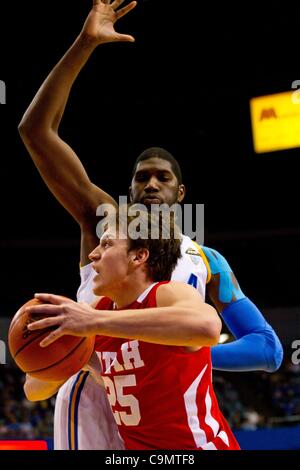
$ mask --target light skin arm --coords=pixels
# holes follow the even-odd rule
[[[64,381],[60,382],[49,382],[43,381],[33,377],[26,373],[26,379],[24,385],[24,390],[26,397],[29,401],[38,401],[45,400],[51,397],[56,394],[60,387],[63,385]]]
[[[78,336],[90,336],[101,335],[124,338],[131,338],[151,343],[198,348],[204,346],[217,345],[221,328],[221,322],[215,309],[209,305],[204,303],[199,294],[194,288],[179,282],[173,282],[159,286],[157,292],[157,307],[137,310],[107,311],[96,310],[86,304],[78,304],[72,301],[67,302],[59,296],[48,294],[39,294],[38,299],[49,302],[53,305],[48,304],[29,308],[31,312],[47,314],[48,318],[32,323],[27,328],[34,330],[52,326],[58,327],[41,342],[41,346],[47,346],[65,334],[70,334]]]
[[[73,83],[96,47],[105,43],[123,41],[135,41],[132,36],[117,33],[114,28],[116,21],[125,15],[136,6],[136,2],[132,2],[126,6],[118,9],[124,0],[106,1],[94,0],[93,7],[88,16],[81,32],[64,56],[51,72],[42,85],[25,113],[19,126],[19,131],[23,141],[31,157],[47,186],[58,200],[81,226],[83,251],[81,263],[86,265],[89,261],[87,255],[98,243],[95,231],[96,223],[96,209],[99,204],[106,203],[116,204],[112,197],[92,183],[79,159],[76,154],[68,144],[59,137],[58,130]]]
[[[26,377],[24,385],[24,390],[26,398],[30,401],[38,401],[45,400],[50,398],[58,392],[59,388],[63,385],[65,381],[57,382],[49,382],[43,381],[31,376],[30,374],[26,374]],[[89,361],[83,369],[90,372],[96,382],[103,386],[99,373],[100,363],[95,352],[91,357]],[[99,301],[98,299],[91,304],[91,306],[95,307]]]

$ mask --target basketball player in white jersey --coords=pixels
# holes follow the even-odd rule
[[[25,114],[19,126],[21,136],[33,160],[45,182],[55,196],[81,226],[81,275],[82,281],[78,294],[78,300],[88,302],[92,300],[91,284],[93,275],[88,255],[98,243],[95,228],[98,222],[95,211],[99,205],[105,203],[117,204],[112,197],[91,182],[75,152],[59,137],[58,130],[72,86],[78,74],[96,47],[106,42],[133,41],[133,36],[116,33],[114,23],[135,7],[136,1],[118,10],[123,0],[94,0],[93,7],[78,38],[46,79]],[[206,285],[208,294],[237,341],[212,348],[213,367],[224,370],[259,370],[274,371],[280,366],[282,359],[282,348],[276,335],[253,303],[243,294],[231,269],[224,257],[214,250],[196,246],[189,238],[184,238],[182,248],[183,256],[171,278],[191,283],[204,298]],[[102,426],[106,435],[106,425],[100,422],[110,415],[94,406],[95,394],[102,394],[101,387],[94,383],[86,371],[71,379],[61,388],[57,398],[55,418],[55,448],[85,449],[106,448],[103,444],[107,439],[99,433]],[[160,203],[172,204],[183,200],[185,192],[178,163],[170,153],[160,148],[151,148],[141,154],[134,167],[131,189],[131,200],[148,205]],[[50,384],[44,398],[51,396],[58,388],[57,384]]]

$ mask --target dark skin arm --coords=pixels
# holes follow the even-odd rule
[[[214,250],[203,246],[202,248],[208,260],[211,270],[211,279],[207,286],[207,294],[220,314],[221,314],[225,307],[234,302],[245,297],[241,289],[235,276],[226,260],[221,254]]]
[[[71,89],[79,73],[86,63],[95,48],[104,43],[122,41],[135,41],[132,36],[117,33],[114,28],[116,21],[130,11],[136,6],[136,2],[131,2],[123,8],[119,8],[124,0],[116,0],[111,3],[107,0],[94,0],[93,7],[88,16],[81,32],[64,56],[51,72],[42,85],[25,113],[19,126],[19,131],[23,141],[33,161],[47,186],[57,199],[80,225],[82,233],[81,248],[81,264],[85,266],[89,261],[87,255],[99,243],[95,232],[96,222],[96,209],[100,204],[107,203],[117,205],[112,197],[94,184],[89,178],[77,155],[67,143],[61,139],[58,132],[60,124]]]

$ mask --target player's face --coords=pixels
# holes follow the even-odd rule
[[[147,206],[154,204],[161,204],[165,203],[170,205],[183,200],[185,193],[184,185],[179,185],[176,177],[174,173],[170,162],[159,158],[151,158],[138,163],[132,182],[130,189],[131,202],[136,203],[141,203]]]
[[[95,295],[103,296],[102,295],[108,296],[118,288],[123,283],[127,276],[129,271],[130,256],[128,252],[128,247],[127,240],[118,238],[106,231],[101,238],[99,244],[88,257],[93,261],[93,268],[95,271],[95,276],[93,280],[93,290]]]

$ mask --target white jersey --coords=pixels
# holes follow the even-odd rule
[[[107,395],[103,387],[94,381],[89,372],[85,371],[81,371],[70,378],[60,389],[58,393],[55,405],[54,424],[54,446],[55,450],[76,450],[101,449],[108,450],[123,449],[124,447],[109,405],[107,399]]]
[[[117,426],[110,407],[105,389],[91,378],[88,372],[81,371],[70,378],[60,389],[57,395],[55,406],[54,431],[54,449],[59,450],[123,450],[124,446],[118,432]],[[180,281],[194,286],[205,300],[205,287],[210,274],[206,258],[200,247],[193,242],[189,237],[183,236],[181,247],[182,256],[178,261],[177,265],[172,275],[172,280]],[[81,284],[76,295],[78,302],[92,303],[96,298],[93,293],[93,278],[95,274],[90,264],[80,269]]]

